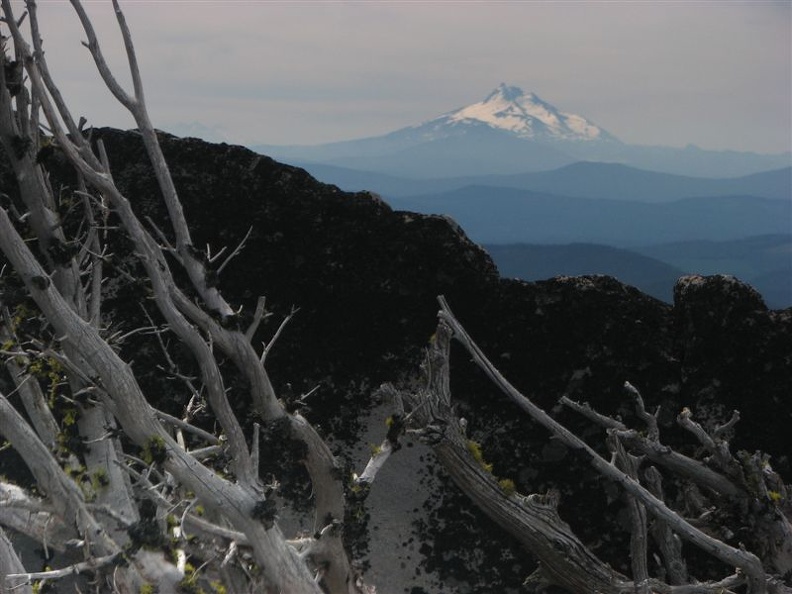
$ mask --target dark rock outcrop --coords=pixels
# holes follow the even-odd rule
[[[792,422],[792,308],[769,312],[758,292],[731,276],[688,276],[680,279],[674,289],[674,317],[675,349],[680,362],[680,383],[686,401],[715,420],[724,421],[735,408],[741,412],[742,419],[737,427],[732,449],[761,450],[774,454],[774,464],[790,479],[789,443],[785,432]]]
[[[626,379],[641,389],[649,405],[662,405],[662,434],[670,443],[688,439],[675,428],[674,417],[686,405],[710,424],[726,421],[735,407],[744,415],[736,430],[735,447],[767,450],[788,481],[792,476],[785,433],[792,418],[792,310],[768,311],[757,292],[729,277],[685,277],[677,283],[673,308],[607,276],[563,277],[535,283],[500,280],[491,259],[448,219],[394,211],[371,193],[349,194],[314,180],[304,170],[280,164],[242,148],[162,135],[162,143],[198,246],[233,247],[253,228],[243,251],[222,274],[221,287],[230,301],[252,313],[258,295],[265,295],[275,315],[261,333],[265,340],[292,306],[300,309],[268,359],[273,381],[285,397],[319,387],[307,412],[334,440],[340,453],[364,435],[376,385],[411,374],[435,325],[436,295],[445,294],[458,317],[508,379],[541,406],[559,415],[595,445],[604,442],[601,433],[555,405],[562,394],[593,403],[600,411],[630,420],[633,413],[621,390]],[[452,487],[428,454],[415,444],[417,467],[407,465],[395,482],[414,480],[424,504],[411,515],[372,517],[372,528],[409,535],[390,552],[393,569],[371,568],[401,586],[392,592],[513,592],[530,571],[530,563]],[[553,485],[562,491],[561,514],[615,567],[629,563],[613,551],[626,534],[602,526],[618,526],[620,506],[586,466],[518,413],[462,355],[453,364],[453,384],[460,413],[470,420],[469,433],[480,442],[497,475],[512,477],[521,491],[541,491]],[[136,133],[97,129],[94,136],[104,138],[116,181],[142,216],[163,222],[167,217],[157,197],[156,184]],[[135,325],[142,288],[126,287],[108,299],[114,324]],[[50,167],[54,183],[71,184],[67,167],[56,159]],[[0,191],[13,196],[14,183],[0,162]],[[144,344],[131,343],[139,370],[148,355]],[[117,267],[129,262],[123,242],[114,246]],[[165,395],[163,406],[180,407],[179,395]],[[237,410],[246,415],[249,407],[242,396],[234,396]]]

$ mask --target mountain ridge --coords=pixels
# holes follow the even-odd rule
[[[512,174],[552,169],[584,160],[620,163],[666,173],[711,177],[740,176],[788,166],[792,163],[792,153],[764,155],[749,152],[704,150],[692,145],[682,148],[625,144],[612,134],[583,116],[560,110],[534,93],[526,94],[519,88],[502,83],[483,100],[444,113],[439,116],[377,136],[315,145],[283,145],[251,144],[250,149],[287,162],[319,163],[409,177],[435,178],[468,175]]]
[[[792,235],[777,234],[756,236],[726,241],[690,241],[643,246],[627,249],[598,244],[575,242],[560,244],[487,244],[483,246],[493,259],[502,276],[529,281],[538,281],[554,277],[602,274],[615,277],[649,295],[668,303],[673,301],[673,287],[677,279],[688,274],[719,274],[725,271],[754,287],[761,295],[770,308],[780,309],[792,306]]]
[[[553,243],[588,242],[628,248],[640,245],[691,240],[727,240],[756,235],[789,233],[789,222],[792,218],[792,201],[748,196],[724,196],[685,198],[663,203],[654,203],[595,198],[581,198],[510,188],[495,188],[484,186],[468,186],[435,194],[389,199],[392,208],[429,214],[445,214],[456,220],[473,240],[482,243]]]
[[[578,162],[545,171],[486,176],[467,176],[450,178],[414,179],[323,164],[297,162],[296,165],[304,168],[317,178],[349,191],[370,190],[385,196],[405,197],[451,190],[469,185],[482,185],[530,190],[577,197],[608,198],[657,202],[697,196],[739,194],[754,195],[767,198],[792,199],[792,167],[770,170],[743,176],[719,178],[684,176],[652,171],[616,163]]]
[[[503,278],[515,278],[527,281],[539,281],[560,276],[577,276],[603,274],[617,278],[625,284],[634,286],[643,292],[667,303],[673,302],[673,287],[677,279],[684,275],[685,271],[657,258],[642,254],[638,251],[590,243],[574,242],[563,244],[487,244],[483,246],[493,259]]]

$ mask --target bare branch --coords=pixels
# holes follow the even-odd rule
[[[113,6],[122,36],[129,63],[129,67],[133,83],[134,92],[137,103],[141,106],[145,105],[144,92],[135,50],[130,31],[117,0],[113,0]]]
[[[729,450],[728,442],[720,439],[716,440],[705,431],[702,426],[693,420],[692,413],[689,408],[685,407],[677,417],[678,424],[695,436],[711,455],[721,469],[732,475],[737,472],[736,463]]]
[[[119,555],[115,554],[102,557],[93,557],[87,561],[74,564],[60,569],[38,572],[10,574],[6,575],[4,579],[11,580],[17,580],[21,579],[30,582],[36,580],[54,580],[79,574],[85,572],[92,572],[121,561]]]
[[[557,514],[558,494],[520,496],[514,489],[513,483],[501,483],[491,474],[478,444],[466,438],[459,420],[453,413],[451,402],[449,365],[450,346],[453,330],[442,316],[422,366],[424,386],[414,393],[406,391],[403,395],[411,409],[408,415],[411,426],[422,428],[423,439],[429,444],[453,480],[480,509],[527,548],[541,563],[542,573],[549,582],[574,592],[601,592],[605,594],[616,594],[632,589],[628,579],[597,558],[575,535]]]
[[[86,147],[81,131],[75,123],[60,90],[55,84],[49,70],[42,44],[42,39],[39,29],[37,14],[37,5],[35,1],[27,1],[26,3],[30,17],[31,37],[35,53],[36,63],[45,86],[51,97],[61,118],[65,124],[73,142],[81,144],[81,149]],[[90,159],[90,150],[81,150],[82,157]]]
[[[642,594],[649,594],[648,584],[649,580],[649,575],[647,557],[648,531],[646,509],[639,499],[627,493],[627,505],[631,524],[630,555],[633,580],[636,584],[636,591]],[[619,439],[616,429],[612,429],[608,431],[607,445],[615,455],[617,466],[622,472],[633,480],[638,482],[638,472],[641,459],[628,453]]]
[[[535,421],[546,428],[572,450],[584,455],[598,472],[618,484],[629,493],[641,501],[652,515],[668,523],[680,535],[705,551],[726,563],[742,569],[749,579],[749,593],[754,594],[763,594],[766,590],[766,576],[760,560],[753,553],[731,547],[697,529],[687,522],[637,482],[618,470],[602,458],[584,442],[558,423],[514,388],[490,362],[452,314],[445,299],[440,297],[441,310],[439,314],[440,319],[448,324],[453,331],[455,338],[463,345],[486,375],[517,405]]]
[[[4,396],[0,394],[0,429],[24,460],[39,485],[48,495],[59,517],[64,519],[67,524],[77,526],[81,532],[91,534],[98,551],[115,556],[120,550],[108,536],[104,529],[87,510],[82,492],[77,487],[66,475],[50,452],[21,416],[10,404]]]
[[[740,486],[736,485],[733,481],[698,461],[679,453],[655,440],[648,439],[635,430],[627,428],[623,423],[594,411],[589,405],[577,403],[564,396],[559,400],[564,405],[578,412],[602,427],[618,431],[618,437],[632,450],[646,456],[652,461],[665,467],[700,485],[728,496],[735,497],[743,496],[744,492]]]
[[[84,44],[89,50],[96,64],[97,69],[110,92],[114,95],[117,100],[129,110],[132,111],[136,108],[137,104],[136,100],[125,92],[115,78],[106,62],[100,47],[93,25],[79,0],[71,0],[71,3],[79,19],[88,38],[88,43]]]
[[[223,262],[217,269],[216,272],[219,275],[236,255],[238,255],[244,247],[246,242],[252,233],[253,227],[251,226],[243,238],[234,250]]]
[[[682,543],[680,538],[675,535],[667,523],[656,518],[652,523],[650,531],[659,549],[667,575],[667,581],[672,585],[680,585],[688,582],[687,566],[682,554]],[[661,474],[654,466],[650,466],[645,472],[647,487],[658,499],[664,500]]]
[[[43,443],[52,446],[55,442],[59,429],[56,421],[49,407],[40,385],[33,377],[25,373],[18,363],[16,357],[8,357],[5,363],[14,381],[21,398],[24,407],[39,437]],[[0,331],[0,338],[5,338],[5,333]]]
[[[386,420],[387,433],[380,445],[372,448],[372,454],[362,474],[354,477],[354,484],[368,486],[375,480],[376,476],[386,463],[392,454],[401,448],[400,437],[404,434],[407,424],[402,395],[391,386],[384,386],[380,388],[380,394],[387,394],[393,402],[394,412]]]
[[[159,410],[154,409],[154,414],[163,421],[167,423],[194,434],[204,440],[213,445],[222,445],[224,441],[213,434],[171,415]]]
[[[734,410],[730,419],[726,423],[719,426],[714,429],[713,433],[713,437],[717,438],[721,437],[725,432],[733,428],[740,419],[740,414],[738,410]]]
[[[254,314],[253,319],[245,334],[248,341],[252,341],[253,338],[262,320],[270,314],[266,313],[266,297],[260,296],[257,301],[257,305]]]
[[[0,527],[0,581],[0,593],[14,592],[20,594],[33,594],[33,591],[29,584],[22,578],[16,579],[12,576],[24,571],[24,567],[5,532]]]
[[[638,389],[633,386],[630,382],[625,381],[624,386],[626,392],[632,397],[635,402],[637,414],[639,419],[646,423],[648,430],[648,439],[651,441],[657,441],[659,438],[659,430],[657,422],[657,417],[659,413],[659,406],[653,415],[646,411],[643,399]]]
[[[25,490],[15,485],[5,482],[0,482],[0,525],[14,530],[42,544],[45,548],[49,547],[55,550],[62,551],[66,549],[68,542],[78,537],[75,526],[66,524],[57,514],[53,506],[48,504],[45,500],[31,495]]]
[[[611,417],[598,413],[587,403],[579,403],[572,400],[564,394],[559,400],[560,403],[577,412],[590,420],[596,424],[608,429],[614,429],[622,431],[627,431],[628,429],[623,423]]]
[[[283,320],[273,336],[264,348],[259,361],[261,365],[264,365],[267,356],[287,325],[299,310],[299,308],[295,308],[293,307],[291,311]]]
[[[167,455],[165,465],[186,487],[193,490],[207,505],[217,509],[248,534],[258,558],[267,571],[271,572],[274,583],[280,583],[296,592],[319,593],[316,586],[306,587],[307,568],[293,554],[276,528],[268,530],[260,522],[250,522],[250,515],[256,503],[253,493],[242,486],[230,484],[189,456],[162,430],[151,411],[130,369],[90,325],[85,324],[62,299],[52,286],[42,289],[30,283],[27,288],[41,309],[64,339],[66,354],[81,367],[88,376],[98,375],[106,391],[108,401],[128,436],[142,446],[154,438],[161,439]],[[32,277],[41,275],[40,267],[2,209],[0,209],[0,247],[19,274],[29,282]],[[90,364],[81,357],[81,353],[91,353]],[[103,534],[98,526],[94,531]]]

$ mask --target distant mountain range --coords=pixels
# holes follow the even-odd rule
[[[394,209],[449,215],[476,241],[484,243],[504,275],[535,281],[557,275],[608,274],[668,302],[675,279],[686,273],[733,274],[760,290],[771,307],[792,307],[792,167],[733,178],[700,178],[659,173],[617,164],[581,162],[550,171],[507,176],[485,176],[423,180],[413,180],[322,165],[308,165],[308,170],[318,178],[350,190],[370,189],[381,193]]]
[[[687,273],[716,274],[726,271],[749,283],[761,292],[768,306],[776,308],[792,307],[792,232],[788,229],[785,234],[747,237],[738,240],[717,242],[705,241],[695,241],[647,246],[637,250],[642,255],[661,260],[681,269]]]
[[[412,179],[321,164],[298,162],[297,164],[322,181],[334,184],[348,191],[374,191],[388,198],[399,198],[445,192],[469,186],[484,186],[494,188],[511,188],[551,194],[591,198],[603,198],[644,202],[665,202],[692,197],[728,195],[744,195],[787,200],[792,199],[792,166],[734,178],[707,178],[676,175],[645,170],[614,163],[580,162],[546,171],[507,175],[486,175],[431,179]]]
[[[673,288],[676,281],[685,271],[660,260],[631,251],[604,245],[585,243],[571,243],[556,245],[517,244],[498,245],[490,244],[483,246],[493,259],[503,278],[516,278],[529,281],[542,280],[559,276],[575,276],[595,274],[603,274],[617,278],[626,284],[634,286],[646,293],[666,302],[673,301]]]
[[[766,155],[728,151],[707,151],[691,146],[682,149],[628,145],[584,116],[563,112],[533,93],[502,84],[483,100],[382,136],[315,146],[253,147],[258,151],[303,167],[318,179],[349,191],[368,190],[380,194],[394,209],[450,216],[475,241],[486,245],[502,274],[534,281],[558,275],[609,274],[654,296],[669,302],[675,279],[685,273],[733,274],[757,287],[772,307],[792,307],[792,171],[790,154]]]
[[[503,245],[489,244],[484,246],[495,262],[503,277],[534,281],[559,276],[576,276],[590,274],[604,274],[615,277],[659,299],[670,303],[673,299],[672,291],[676,279],[685,274],[717,274],[726,271],[757,288],[770,308],[783,308],[792,306],[792,238],[789,234],[757,236],[738,240],[713,242],[705,241],[681,242],[641,247],[632,250],[620,249],[605,245],[577,243],[552,245],[512,244]]]
[[[757,235],[790,233],[792,217],[792,201],[751,196],[723,196],[690,198],[660,203],[650,203],[594,198],[583,198],[548,194],[516,189],[469,186],[437,194],[388,199],[393,208],[429,214],[445,214],[454,219],[474,241],[481,243],[513,243],[517,242],[546,243],[592,242],[621,247],[633,247],[672,242],[701,240],[726,241]]]
[[[619,163],[661,172],[704,177],[733,177],[789,166],[791,158],[789,153],[770,155],[730,151],[706,151],[690,145],[684,149],[629,145],[581,115],[563,112],[533,93],[526,93],[517,87],[501,84],[483,100],[451,111],[417,125],[409,126],[382,136],[311,146],[256,145],[251,147],[258,152],[292,163],[314,163],[413,178],[433,178],[490,175],[521,174],[558,168],[583,160]]]

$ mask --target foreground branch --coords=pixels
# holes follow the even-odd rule
[[[644,508],[667,535],[678,535],[730,566],[739,568],[750,594],[761,594],[769,590],[781,591],[756,555],[746,550],[732,547],[696,528],[665,504],[658,496],[661,492],[657,487],[652,492],[638,482],[636,461],[621,447],[622,437],[628,429],[616,421],[608,421],[617,458],[621,460],[622,469],[603,458],[582,440],[561,425],[512,386],[490,362],[452,313],[442,296],[438,328],[423,367],[425,386],[409,396],[415,421],[453,479],[484,512],[523,543],[539,559],[544,579],[574,592],[586,593],[596,591],[615,594],[626,591],[659,592],[720,592],[726,582],[691,585],[666,583],[648,577],[645,563],[640,560],[646,553],[647,524],[642,518]],[[617,573],[589,552],[556,513],[556,495],[522,497],[515,493],[511,482],[498,481],[491,476],[477,443],[465,441],[462,425],[453,413],[450,397],[449,364],[451,338],[458,340],[488,377],[519,407],[569,448],[586,459],[598,473],[621,486],[634,502],[633,516],[637,533],[633,551],[636,573],[634,582]],[[650,425],[650,438],[641,442],[648,455],[664,457],[668,449],[661,455],[653,416],[645,412],[642,401],[636,401],[640,417]],[[672,464],[688,470],[701,467],[677,456]],[[707,480],[714,484],[721,484],[725,478],[713,472]],[[667,548],[666,553],[670,559],[676,554],[674,548]],[[727,578],[730,588],[739,585]],[[739,493],[741,489],[731,486],[732,492]],[[588,416],[597,416],[589,409]]]

